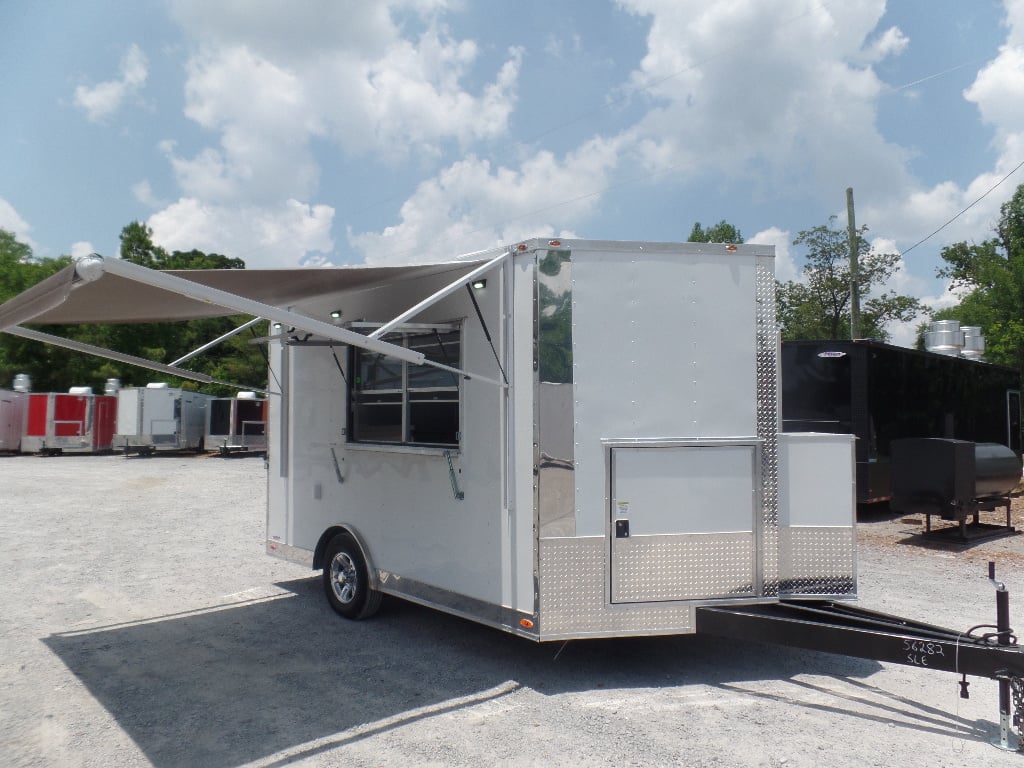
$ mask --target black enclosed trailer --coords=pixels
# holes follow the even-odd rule
[[[1021,455],[1020,373],[1014,369],[964,358],[905,348],[869,340],[834,340],[830,341],[785,341],[782,345],[782,415],[784,432],[829,432],[855,435],[857,502],[866,504],[891,499],[890,445],[893,440],[908,438],[944,438],[1004,445]]]

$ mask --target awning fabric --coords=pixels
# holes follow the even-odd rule
[[[91,282],[78,281],[72,265],[46,279],[0,306],[0,329],[22,324],[133,323],[189,320],[238,314],[232,310],[108,273]],[[394,266],[353,266],[295,269],[196,270],[175,270],[168,273],[197,283],[280,308],[293,307],[300,311],[303,302],[342,291],[382,287],[396,280],[450,273],[452,281],[481,264],[480,260]]]

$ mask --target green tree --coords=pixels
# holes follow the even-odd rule
[[[18,240],[13,233],[0,229],[0,302],[6,301],[58,271],[70,263],[69,257],[39,259],[34,256],[30,246]],[[49,371],[60,368],[67,368],[75,355],[66,351],[46,347],[37,343],[6,334],[0,334],[0,388],[11,387],[14,376],[18,373],[38,374],[40,384],[48,385],[51,380],[48,375]]]
[[[980,326],[986,338],[986,359],[992,362],[1014,367],[1024,372],[1024,183],[1002,207],[994,237],[975,244],[960,242],[944,248],[940,254],[946,264],[937,271],[938,276],[950,280],[951,286],[963,294],[957,306],[935,313],[932,319],[957,319],[964,325]]]
[[[234,390],[223,386],[205,386],[157,374],[152,371],[0,333],[0,387],[9,387],[15,373],[30,373],[36,391],[64,391],[71,386],[90,386],[100,392],[107,378],[119,378],[125,386],[141,386],[158,377],[173,386],[200,388],[211,394],[230,395]],[[248,321],[245,315],[174,323],[124,324],[91,324],[44,327],[41,331],[160,362],[170,362]],[[135,220],[122,230],[120,254],[123,259],[155,269],[244,269],[244,261],[217,254],[207,254],[197,250],[168,252],[152,242],[152,229]],[[265,385],[267,365],[263,350],[246,342],[257,333],[251,332],[235,336],[186,363],[185,367],[225,380],[257,387]],[[35,259],[29,246],[17,240],[13,234],[0,230],[0,303],[19,294],[70,263],[70,257],[55,259]]]
[[[850,337],[850,290],[849,243],[847,230],[836,228],[834,215],[827,224],[800,232],[793,243],[806,249],[806,263],[802,270],[803,280],[777,283],[777,309],[783,339],[841,339]],[[884,327],[891,321],[910,321],[924,309],[916,299],[890,291],[878,293],[876,288],[886,283],[898,267],[899,255],[894,253],[873,253],[863,236],[867,226],[861,226],[856,233],[859,262],[858,287],[862,299],[860,317],[862,336],[887,340],[889,336]]]
[[[119,237],[120,241],[120,256],[123,260],[144,266],[154,268],[166,258],[166,251],[153,243],[152,238],[152,229],[139,221],[133,221],[124,227]]]
[[[696,221],[688,238],[688,242],[742,244],[744,241],[739,229],[732,225],[724,219],[706,230]]]
[[[126,326],[97,326],[98,336],[106,341],[103,345],[143,357],[166,362],[178,359],[189,352],[245,323],[249,318],[243,315],[187,321],[183,323],[157,323]],[[152,228],[134,220],[122,229],[120,253],[122,259],[158,270],[245,269],[245,262],[241,259],[197,250],[169,252],[152,241]],[[255,332],[234,337],[188,361],[186,367],[221,379],[261,387],[266,381],[266,360],[261,351],[246,342]],[[139,376],[148,382],[153,374],[144,370],[131,374],[126,383],[140,385]],[[202,389],[213,394],[230,394],[230,388],[218,385]],[[172,378],[168,382],[175,386],[198,387],[194,382],[177,381]]]

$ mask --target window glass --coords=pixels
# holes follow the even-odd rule
[[[458,374],[428,366],[411,364],[359,348],[353,348],[353,365],[356,375],[351,384],[350,440],[356,442],[440,446],[457,445],[459,440],[460,387]],[[386,336],[385,341],[423,353],[426,359],[456,368],[461,368],[461,337],[459,332],[433,330],[414,333],[397,333]]]

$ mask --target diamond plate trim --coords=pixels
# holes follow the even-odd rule
[[[638,536],[617,541],[612,554],[612,603],[659,601],[711,599],[754,595],[754,537],[748,532],[686,535]]]
[[[540,618],[540,640],[580,637],[617,636],[631,634],[662,634],[691,633],[695,631],[695,608],[674,603],[610,604],[606,591],[608,560],[608,545],[606,537],[557,538],[541,539],[539,543],[538,614]]]
[[[756,332],[757,342],[756,363],[757,401],[756,416],[757,436],[761,439],[762,521],[758,550],[760,555],[759,562],[763,596],[777,596],[779,592],[779,464],[778,455],[779,407],[778,378],[779,338],[776,317],[774,259],[760,256],[757,260],[756,289]]]
[[[854,530],[845,528],[801,527],[784,529],[780,533],[780,576],[782,581],[780,592],[786,596],[851,596],[856,594],[855,563],[856,544]]]

